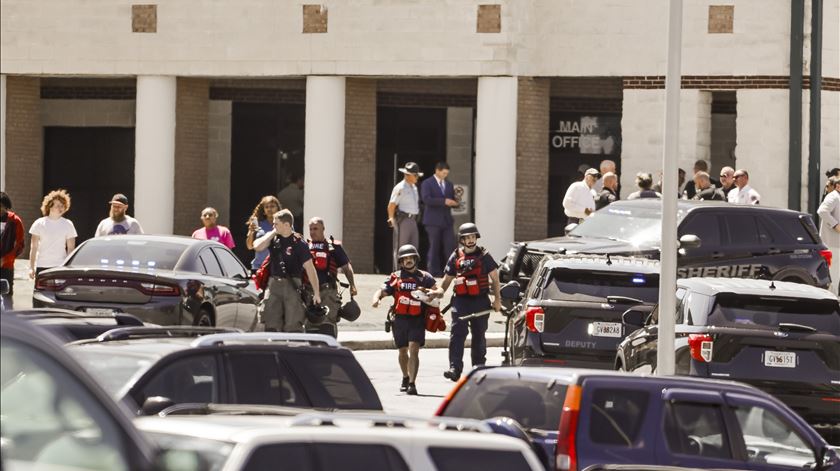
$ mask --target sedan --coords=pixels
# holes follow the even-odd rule
[[[102,315],[127,312],[146,322],[162,325],[190,325],[232,327],[253,330],[257,325],[258,293],[246,268],[230,250],[217,242],[177,236],[122,235],[89,239],[74,250],[62,265],[42,272],[36,278],[33,299],[33,307],[56,307]]]

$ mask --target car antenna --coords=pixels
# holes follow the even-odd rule
[[[769,287],[770,290],[775,290],[776,288],[776,287],[773,280],[772,279]]]
[[[606,265],[609,266],[613,264],[613,262],[612,262],[609,254],[607,254],[606,257]]]

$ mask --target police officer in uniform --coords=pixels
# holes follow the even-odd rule
[[[294,218],[289,210],[284,209],[273,215],[274,229],[258,239],[254,243],[255,251],[269,250],[270,279],[259,309],[260,317],[265,326],[266,331],[304,332],[305,308],[302,302],[299,290],[302,284],[301,277],[305,271],[313,291],[313,304],[320,305],[320,286],[309,248],[305,241],[293,232]]]
[[[464,316],[491,310],[491,304],[488,294],[492,286],[494,298],[492,305],[492,311],[501,311],[500,287],[497,266],[491,255],[483,248],[477,245],[477,239],[481,236],[475,223],[465,223],[460,226],[458,232],[460,247],[451,255],[445,269],[445,273],[441,291],[445,292],[454,280],[454,296],[452,300],[452,325],[450,333],[449,355],[450,369],[444,372],[444,377],[456,382],[460,377],[463,367],[463,354],[468,328],[472,334],[471,357],[473,367],[484,365],[486,360],[486,341],[485,334],[488,327],[489,315],[460,320]]]
[[[323,219],[319,217],[313,217],[308,223],[310,239],[308,243],[314,266],[318,276],[322,304],[329,308],[327,319],[317,327],[307,325],[307,331],[311,328],[319,330],[323,333],[337,337],[337,329],[336,325],[341,301],[337,289],[338,280],[337,275],[340,270],[345,275],[349,283],[351,296],[357,296],[357,291],[354,279],[354,275],[350,261],[340,242],[335,240],[330,236],[328,240],[325,236],[325,227]]]
[[[420,196],[417,186],[417,182],[423,175],[418,164],[409,161],[404,167],[397,169],[404,174],[404,179],[395,185],[387,206],[388,224],[393,230],[393,243],[394,249],[408,244],[419,247],[419,235],[417,220],[420,210]],[[394,259],[395,265],[398,265],[398,260]]]
[[[397,260],[400,269],[390,275],[383,285],[373,296],[372,305],[376,309],[384,296],[394,296],[394,303],[392,308],[394,315],[392,330],[395,343],[399,351],[399,363],[403,378],[400,390],[410,395],[417,395],[416,380],[419,364],[419,351],[425,342],[425,319],[424,304],[412,296],[411,292],[416,290],[423,291],[432,296],[442,296],[442,291],[437,286],[434,278],[428,273],[417,268],[421,256],[414,245],[404,245],[398,249]]]

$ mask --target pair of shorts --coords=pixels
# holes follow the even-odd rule
[[[392,327],[393,338],[397,348],[403,348],[408,346],[409,342],[416,342],[423,346],[425,342],[425,316],[421,315],[412,316],[410,315],[395,315]]]

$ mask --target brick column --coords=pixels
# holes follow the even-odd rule
[[[344,181],[344,200],[343,241],[355,271],[359,273],[374,273],[374,241],[372,236],[375,225],[375,183],[377,124],[377,81],[373,79],[346,79]]]
[[[495,259],[500,259],[506,254],[514,236],[516,188],[517,101],[518,81],[516,77],[480,77],[478,81],[476,139],[475,180],[475,216],[478,227],[483,229],[482,245],[490,252]]]
[[[209,81],[205,79],[177,78],[175,145],[174,234],[191,235],[194,230],[201,226],[200,217],[201,210],[208,205],[208,126],[209,104]]]
[[[170,76],[137,76],[136,100],[135,161],[135,216],[141,223],[146,233],[153,234],[172,234],[174,226],[175,149],[177,78]],[[192,185],[193,180],[178,182],[183,185]]]
[[[40,82],[39,78],[16,76],[6,76],[6,123],[4,140],[6,160],[4,176],[5,183],[4,188],[12,201],[14,210],[23,220],[26,231],[35,219],[41,217],[40,206],[44,194],[43,183],[43,132],[41,122]],[[28,257],[28,247],[24,253],[24,257]]]
[[[518,241],[524,241],[546,238],[548,231],[548,198],[559,195],[548,195],[549,157],[550,80],[545,78],[520,77],[518,81],[518,96],[516,158],[516,209],[514,238]]]

